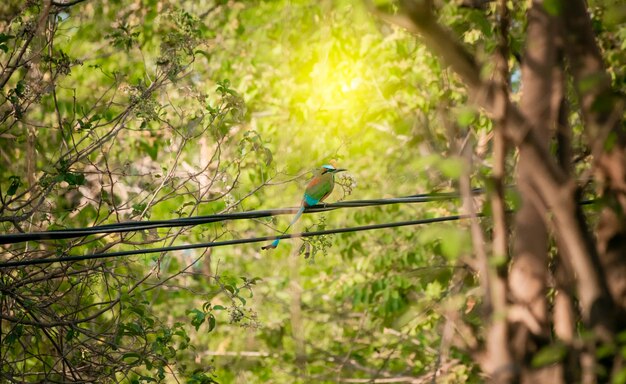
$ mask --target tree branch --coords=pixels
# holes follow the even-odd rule
[[[22,67],[23,63],[21,62],[24,55],[34,37],[37,33],[42,27],[45,23],[50,12],[51,3],[47,3],[44,9],[43,9],[37,22],[37,25],[28,36],[17,56],[13,62],[14,63],[8,63],[5,69],[0,78],[0,90],[3,89],[9,80],[18,68]]]
[[[517,146],[521,156],[525,156],[531,168],[535,170],[530,181],[553,213],[556,231],[560,232],[572,259],[572,264],[578,276],[578,293],[583,309],[583,321],[591,327],[604,339],[612,340],[614,306],[606,284],[602,277],[598,255],[585,223],[579,215],[576,200],[576,183],[570,180],[545,148],[542,140],[534,131],[532,126],[524,117],[518,108],[510,102],[507,94],[494,84],[481,79],[478,65],[465,48],[452,37],[449,32],[437,23],[434,15],[423,1],[402,0],[402,4],[412,24],[411,30],[420,34],[424,42],[430,50],[440,55],[444,61],[459,75],[468,88],[469,96],[475,104],[485,109],[495,120],[504,119],[507,139]]]
[[[603,210],[597,229],[598,247],[610,290],[614,300],[619,304],[622,310],[626,309],[626,283],[623,277],[626,272],[626,260],[623,256],[626,251],[626,227],[622,216],[626,209],[626,134],[621,126],[624,112],[624,101],[618,97],[611,87],[611,79],[605,68],[600,51],[595,39],[591,21],[584,2],[580,0],[572,0],[562,7],[560,17],[566,31],[565,51],[574,80],[584,121],[586,126],[585,130],[594,160],[594,167],[610,205]]]
[[[64,2],[52,1],[52,5],[63,8],[66,7],[70,7],[72,6],[80,3],[85,1],[87,0],[74,0],[72,1]]]

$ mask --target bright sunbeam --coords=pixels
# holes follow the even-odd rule
[[[319,121],[328,129],[332,128],[341,121],[341,131],[345,134],[352,132],[363,124],[358,124],[366,113],[368,109],[368,105],[380,97],[372,83],[372,70],[366,63],[359,51],[354,52],[346,48],[348,44],[340,40],[336,39],[308,48],[315,53],[309,56],[310,60],[307,64],[298,69],[298,78],[303,80],[303,84],[299,84],[303,93],[302,101],[306,110],[302,111],[308,119]]]

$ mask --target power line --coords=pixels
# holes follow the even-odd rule
[[[190,226],[232,220],[252,219],[296,213],[299,208],[280,208],[282,209],[261,210],[189,217],[165,220],[140,221],[115,223],[83,228],[46,231],[0,235],[0,245],[11,244],[36,240],[58,240],[82,237],[97,234],[139,231],[151,229]],[[330,211],[342,208],[352,208],[407,203],[420,203],[456,199],[461,198],[459,193],[428,193],[396,198],[361,200],[346,201],[329,204],[316,205],[305,209],[305,213],[312,213]],[[482,189],[478,188],[471,191],[475,194],[483,193]]]
[[[439,217],[417,220],[387,223],[344,228],[289,234],[251,238],[182,245],[147,249],[143,249],[102,253],[79,255],[71,255],[52,258],[33,259],[25,260],[4,262],[0,263],[0,269],[4,268],[60,262],[65,262],[97,259],[138,255],[182,250],[204,248],[209,248],[248,243],[264,242],[276,239],[301,238],[333,234],[363,231],[387,228],[391,228],[460,220],[470,218],[470,215],[455,215],[451,216]],[[483,214],[479,214],[475,217],[483,217]]]
[[[60,262],[78,261],[85,260],[127,256],[183,250],[189,249],[208,248],[249,243],[264,242],[278,238],[283,239],[309,237],[333,234],[363,231],[417,225],[459,220],[464,219],[471,218],[471,215],[455,215],[449,216],[439,217],[417,220],[387,223],[353,227],[289,234],[251,238],[202,243],[145,249],[112,252],[80,255],[71,255],[52,258],[34,259],[15,261],[9,261],[0,263],[0,269],[4,268]],[[579,201],[579,204],[583,206],[595,203],[595,199]],[[321,206],[319,211],[332,210],[339,207],[328,207]],[[482,213],[478,213],[473,217],[485,217],[486,215]],[[292,211],[296,210],[291,208],[285,210]],[[515,211],[507,210],[507,214]],[[271,210],[274,211],[285,211],[284,210]],[[265,211],[255,211],[258,212],[267,212]]]

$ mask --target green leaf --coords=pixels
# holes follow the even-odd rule
[[[209,327],[208,332],[211,332],[216,326],[216,319],[212,314],[209,316],[208,327]]]
[[[10,196],[14,195],[21,184],[21,180],[19,176],[10,176],[9,179],[10,183],[9,187],[7,191],[7,195]]]
[[[443,255],[452,260],[457,259],[462,253],[471,249],[471,237],[468,231],[461,228],[444,228],[442,232],[441,250]]]
[[[597,72],[588,75],[580,79],[576,85],[581,93],[587,93],[592,91],[602,86],[607,79],[604,73],[597,73]]]
[[[467,127],[473,123],[476,119],[477,115],[475,109],[465,108],[460,111],[457,116],[457,120],[458,124],[462,127]]]
[[[556,343],[547,346],[541,349],[533,356],[531,364],[533,367],[537,368],[545,366],[556,363],[563,360],[567,353],[567,348],[564,344],[560,343]]]
[[[136,323],[125,323],[127,324],[123,324],[124,334],[132,336],[139,336],[144,335],[144,330],[142,326]]]
[[[206,319],[206,313],[201,311],[197,309],[193,309],[193,310],[188,311],[188,314],[193,314],[193,316],[191,320],[191,324],[195,327],[196,331],[197,331],[202,324],[203,324]]]
[[[142,317],[145,315],[145,311],[142,306],[134,305],[130,307],[129,310],[135,313],[141,317]]]
[[[80,333],[76,331],[75,330],[74,328],[70,328],[66,335],[65,339],[68,343],[70,341]]]
[[[14,38],[16,36],[11,35],[3,34],[5,33],[0,33],[0,43],[4,43]]]
[[[133,212],[132,210],[133,215],[137,215],[142,214],[145,209],[146,209],[147,205],[146,203],[137,203],[135,204],[132,205]]]
[[[142,356],[138,353],[134,352],[127,352],[122,355],[122,359],[126,362],[131,365],[135,365],[139,364],[142,360]],[[126,361],[130,359],[130,362]]]
[[[626,384],[626,367],[624,368],[622,368],[618,373],[614,375],[613,379],[612,384]]]
[[[201,50],[199,49],[194,51],[195,54],[199,54],[205,57],[205,58],[209,63],[211,60],[211,54],[204,50]]]
[[[596,349],[596,358],[599,359],[603,359],[612,356],[616,353],[616,348],[615,344],[611,343],[606,343],[599,345]]]
[[[25,88],[25,84],[24,80],[19,80],[15,88],[15,92],[18,97],[23,97],[24,95]]]
[[[8,334],[5,338],[5,342],[10,345],[14,343],[22,336],[23,332],[23,326],[21,325],[16,325]]]
[[[62,174],[62,180],[67,182],[70,186],[73,186],[84,185],[85,181],[85,176],[82,174],[70,172],[69,172]]]
[[[444,176],[453,179],[458,179],[462,173],[464,166],[465,166],[463,162],[460,158],[447,158],[445,159],[441,159],[437,164],[438,169],[441,171]]]
[[[158,156],[159,148],[159,143],[157,142],[150,144],[144,141],[139,141],[139,145],[144,152],[148,154],[153,161],[156,161]]]
[[[618,333],[616,337],[616,341],[621,344],[626,344],[626,331],[621,331],[623,332]]]
[[[543,2],[543,6],[547,13],[553,16],[558,16],[562,11],[564,5],[561,0],[544,0]]]
[[[443,291],[443,287],[441,285],[438,281],[434,281],[428,284],[427,284],[426,288],[424,292],[428,298],[435,300],[439,298],[441,295]]]

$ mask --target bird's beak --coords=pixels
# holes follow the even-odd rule
[[[336,169],[332,172],[334,173],[343,172],[343,171],[347,171],[347,169]]]

